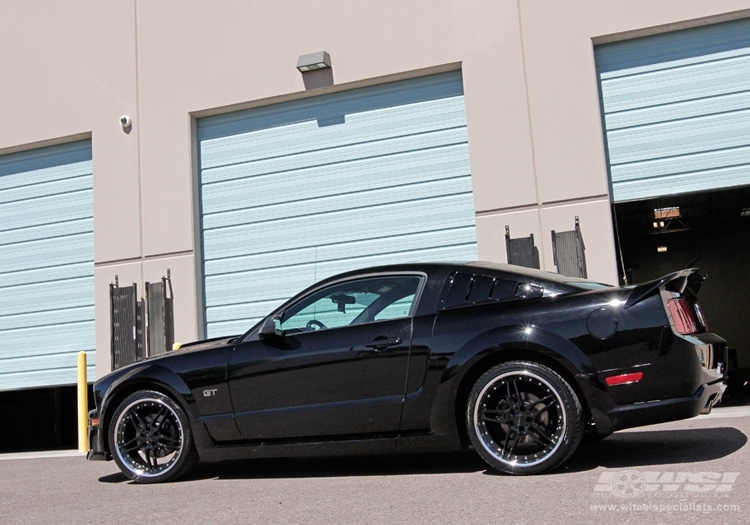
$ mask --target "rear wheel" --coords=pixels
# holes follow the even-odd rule
[[[583,421],[581,405],[575,393],[567,382],[553,370],[536,362],[514,361],[495,366],[479,378],[470,394],[466,412],[468,433],[474,447],[487,464],[499,471],[512,474],[535,474],[554,468],[567,459],[578,448],[583,432]]]
[[[166,395],[153,391],[140,391],[129,396],[118,406],[112,418],[109,430],[109,438],[110,450],[118,466],[127,477],[141,483],[153,483],[171,480],[186,470],[196,457],[189,421],[181,407]]]

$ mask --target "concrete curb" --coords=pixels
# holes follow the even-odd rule
[[[84,459],[86,453],[82,453],[77,450],[54,450],[52,451],[36,451],[0,454],[0,461],[5,460],[30,459],[55,458],[56,457],[72,457],[79,456]]]

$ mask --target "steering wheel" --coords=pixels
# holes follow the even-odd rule
[[[323,323],[315,319],[311,319],[311,320],[307,322],[306,327],[309,330],[316,330],[325,329],[328,327]]]

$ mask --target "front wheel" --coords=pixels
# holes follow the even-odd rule
[[[561,376],[551,369],[535,362],[514,361],[495,366],[479,378],[470,394],[466,412],[468,433],[473,446],[488,465],[499,471],[511,474],[534,474],[549,470],[561,464],[575,451],[581,440],[583,432],[582,408],[577,396],[570,386]]]
[[[141,391],[130,395],[117,408],[112,418],[109,433],[110,450],[120,470],[129,478],[141,483],[153,483],[167,481],[173,479],[182,472],[194,461],[195,453],[191,431],[186,414],[178,404],[166,395],[153,391]]]

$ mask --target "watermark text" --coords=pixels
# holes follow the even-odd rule
[[[608,494],[621,498],[631,498],[648,493],[690,493],[694,494],[717,493],[727,493],[732,492],[733,486],[740,474],[739,472],[671,472],[626,470],[628,471],[603,472],[593,489],[593,493]]]

